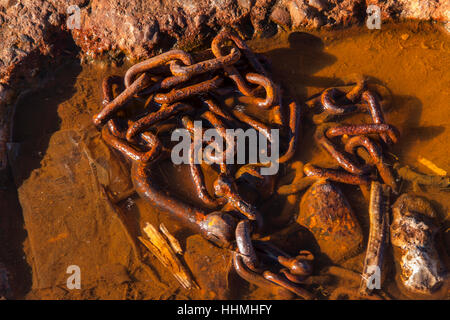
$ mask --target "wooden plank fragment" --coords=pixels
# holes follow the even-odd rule
[[[151,224],[147,223],[143,229],[149,240],[142,237],[138,237],[139,239],[150,252],[155,255],[160,262],[167,268],[170,270],[173,275],[185,289],[198,288],[198,286],[192,278],[187,270],[178,258],[174,250],[159,231]]]

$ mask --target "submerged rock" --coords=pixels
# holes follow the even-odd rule
[[[291,0],[293,1],[289,2],[288,6],[292,21],[292,25],[294,28],[299,26],[307,20],[308,16],[308,7],[304,1],[300,0]]]
[[[300,211],[297,222],[306,227],[313,233],[320,247],[321,251],[327,255],[334,263],[338,262],[355,255],[359,252],[362,247],[363,236],[361,228],[348,202],[339,189],[328,181],[320,180],[313,185],[305,194],[301,200]]]
[[[279,5],[275,6],[270,16],[270,19],[274,22],[282,27],[287,30],[290,27],[291,23],[291,17],[289,12],[285,5]]]
[[[423,295],[429,295],[439,290],[445,282],[445,272],[443,264],[439,256],[436,246],[435,239],[438,232],[438,228],[435,223],[436,214],[430,204],[423,198],[407,194],[404,194],[398,198],[393,207],[393,221],[391,227],[391,242],[394,248],[394,255],[399,272],[400,270],[399,278],[401,286],[405,288],[408,292]]]

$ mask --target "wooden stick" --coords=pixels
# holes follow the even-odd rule
[[[166,238],[174,251],[178,254],[182,255],[183,253],[183,251],[180,244],[176,238],[171,234],[163,223],[160,224],[160,229],[163,234]]]
[[[141,242],[151,251],[163,265],[171,271],[173,275],[185,289],[199,288],[195,281],[191,277],[189,273],[177,257],[176,254],[170,245],[165,239],[161,233],[151,224],[147,223],[143,230],[150,240],[148,240],[142,237],[138,237]]]

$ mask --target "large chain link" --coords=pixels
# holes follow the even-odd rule
[[[263,228],[263,220],[256,207],[242,197],[233,177],[233,170],[224,162],[219,165],[219,175],[214,184],[214,196],[208,193],[200,166],[191,161],[191,174],[200,198],[206,208],[216,210],[222,206],[222,211],[209,212],[180,200],[157,185],[152,177],[154,166],[170,154],[170,146],[165,146],[158,135],[151,130],[154,126],[175,119],[181,119],[182,125],[195,135],[191,116],[200,114],[200,118],[207,121],[226,139],[225,131],[230,125],[236,127],[250,126],[270,138],[270,126],[255,118],[238,108],[226,110],[216,101],[227,77],[231,78],[240,92],[251,99],[252,103],[263,110],[281,112],[283,100],[279,88],[269,77],[263,65],[240,37],[229,29],[224,29],[212,42],[213,58],[195,62],[191,55],[181,50],[172,50],[137,64],[128,69],[124,77],[114,76],[107,77],[103,82],[104,108],[93,117],[94,124],[102,130],[102,137],[108,144],[132,162],[132,179],[136,190],[141,197],[185,222],[192,228],[217,244],[228,246],[235,243],[237,247],[233,254],[234,267],[241,277],[259,285],[273,288],[283,295],[296,295],[308,299],[312,296],[299,286],[311,274],[313,258],[310,252],[302,252],[294,258],[266,242],[251,240],[251,230]],[[275,127],[286,122],[284,129],[289,138],[288,149],[280,162],[288,161],[295,151],[300,112],[297,104],[291,99],[288,107],[289,121],[279,120]],[[145,96],[149,97],[146,105],[156,110],[134,114],[131,106],[136,97]],[[241,51],[253,70],[245,73],[245,79],[256,87],[250,88],[238,70],[237,63],[241,61]],[[122,91],[114,99],[113,94],[113,85],[121,86]],[[228,54],[224,54],[226,41],[231,43]],[[192,143],[190,157],[192,161],[195,149]],[[265,91],[265,97],[257,97],[261,90]],[[175,127],[168,127],[170,132]]]

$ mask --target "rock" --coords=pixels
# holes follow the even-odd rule
[[[308,0],[309,7],[310,6],[316,8],[317,10],[322,11],[326,9],[327,7],[327,1],[325,0]]]
[[[349,204],[344,196],[336,186],[326,181],[318,181],[306,192],[301,201],[300,206],[300,212],[297,221],[300,225],[304,226],[310,230],[314,235],[316,240],[320,247],[321,251],[325,254],[335,263],[351,257],[359,253],[362,248],[363,234],[360,226]]]
[[[12,84],[11,74],[16,80],[22,76],[26,78],[30,63],[38,65],[40,61],[37,57],[57,53],[65,49],[59,39],[71,36],[85,55],[96,56],[103,53],[120,51],[125,53],[132,59],[141,59],[156,54],[160,49],[167,50],[178,44],[188,48],[210,37],[210,32],[204,32],[205,28],[215,31],[226,25],[234,25],[240,28],[250,20],[256,33],[268,30],[272,21],[284,27],[292,25],[295,29],[301,26],[308,28],[316,28],[323,25],[333,25],[346,26],[364,21],[366,17],[365,7],[372,4],[380,7],[383,19],[411,18],[418,19],[433,19],[447,23],[450,19],[450,2],[434,0],[309,0],[221,0],[206,0],[190,1],[168,0],[164,2],[139,0],[123,3],[118,0],[102,0],[91,2],[84,0],[75,0],[68,2],[64,0],[24,0],[19,2],[4,0],[1,4],[0,24],[9,26],[0,32],[0,41],[3,45],[0,55],[0,82]],[[67,30],[66,21],[68,16],[67,9],[70,5],[77,5],[80,9],[81,30]]]
[[[450,22],[446,22],[444,25],[444,30],[450,34]]]
[[[381,8],[380,9],[382,14],[382,19],[402,18],[403,19],[419,19],[426,20],[433,19],[439,21],[448,21],[450,18],[450,1],[428,0],[366,0],[366,6],[375,5]]]
[[[334,5],[330,5],[330,9],[323,13],[327,17],[330,24],[338,26],[348,26],[356,24],[360,24],[365,20],[367,15],[365,11],[366,10],[365,1],[363,0],[345,0],[341,1],[333,1]]]
[[[285,29],[289,28],[291,24],[291,18],[290,14],[288,10],[285,6],[276,6],[273,10],[270,16],[270,19],[275,23],[281,26]]]
[[[257,0],[251,9],[250,16],[251,22],[255,30],[256,35],[261,35],[265,33],[270,29],[270,23],[269,17],[271,10],[271,8],[274,2],[273,0]]]
[[[238,0],[238,5],[243,8],[247,10],[250,10],[252,3],[250,0]]]
[[[247,2],[234,0],[218,1],[209,0],[191,1],[168,1],[164,3],[140,0],[126,3],[125,5],[119,5],[114,1],[103,1],[92,2],[91,7],[81,8],[82,23],[81,30],[72,30],[76,41],[82,48],[89,49],[91,54],[95,56],[110,50],[119,50],[125,52],[133,59],[142,59],[153,55],[160,49],[168,50],[177,43],[186,47],[203,40],[209,35],[203,31],[204,26],[217,31],[223,25],[230,25],[238,23],[251,12]],[[145,25],[158,24],[161,37],[161,43],[155,44],[140,36]],[[199,23],[198,16],[204,16],[203,23]]]
[[[443,263],[439,255],[436,244],[435,239],[438,233],[439,229],[435,223],[436,215],[434,210],[426,199],[416,196],[407,194],[403,194],[398,198],[393,207],[393,221],[391,225],[391,240],[394,250],[394,256],[399,272],[397,279],[400,289],[406,289],[405,294],[414,294],[424,296],[428,296],[442,289],[446,277]]]
[[[296,28],[303,24],[306,20],[308,16],[308,7],[303,0],[292,0],[288,5],[289,10],[291,17],[292,23],[292,27]]]

